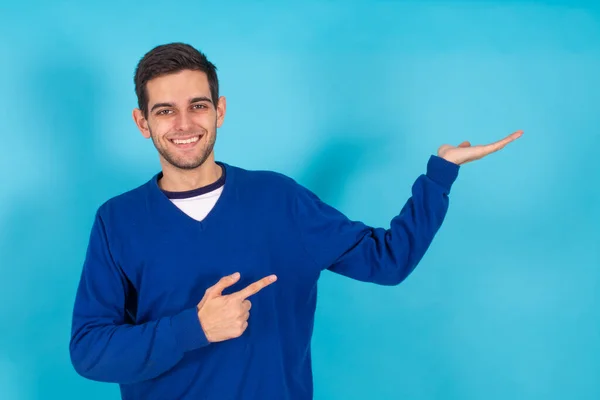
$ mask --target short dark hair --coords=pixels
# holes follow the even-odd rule
[[[195,70],[204,72],[207,76],[212,100],[215,108],[217,104],[219,96],[219,84],[215,65],[206,58],[205,54],[188,44],[179,42],[160,45],[155,47],[145,54],[138,64],[135,71],[134,80],[135,89],[138,101],[138,106],[146,119],[148,112],[148,105],[147,82],[154,78],[164,75],[179,72],[183,70]]]

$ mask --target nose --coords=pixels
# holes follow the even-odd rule
[[[179,131],[188,131],[192,125],[191,118],[191,116],[186,112],[180,112],[177,116],[175,123],[176,124],[175,128]]]

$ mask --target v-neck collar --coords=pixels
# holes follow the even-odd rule
[[[216,162],[224,168],[224,173],[227,177],[221,194],[213,207],[202,221],[198,221],[189,216],[173,203],[158,185],[158,181],[161,175],[161,172],[156,173],[147,184],[149,192],[149,205],[151,209],[151,213],[171,225],[179,227],[189,227],[193,229],[205,230],[214,220],[218,220],[228,203],[232,200],[236,189],[235,184],[235,168],[223,162]]]
[[[183,191],[169,191],[162,189],[161,190],[169,199],[174,200],[180,200],[187,199],[203,195],[211,192],[220,188],[225,184],[226,180],[226,170],[222,163],[217,163],[220,167],[222,171],[221,175],[216,181],[204,186],[197,188],[189,190]],[[157,181],[162,179],[162,172],[160,172],[157,177]]]

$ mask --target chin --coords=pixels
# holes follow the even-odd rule
[[[192,170],[201,167],[205,163],[209,156],[199,156],[192,158],[168,157],[163,157],[167,163],[179,169],[184,170]]]

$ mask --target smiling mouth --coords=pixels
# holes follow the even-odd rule
[[[181,145],[190,144],[197,142],[198,142],[201,136],[199,134],[198,136],[194,136],[189,138],[183,139],[170,139],[171,142],[177,145]]]

